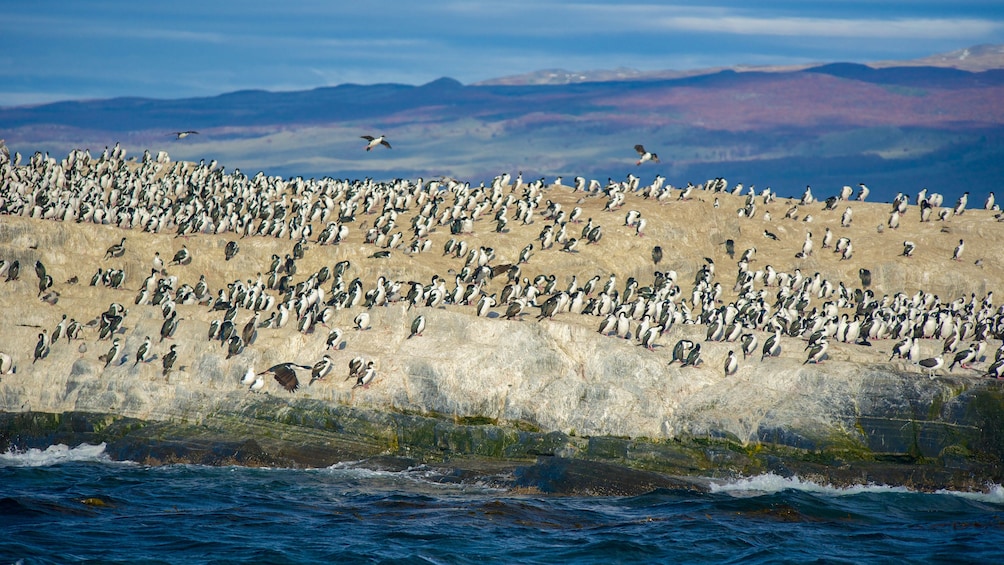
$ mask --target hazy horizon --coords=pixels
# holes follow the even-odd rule
[[[8,5],[0,28],[7,45],[0,66],[0,106],[33,105],[56,101],[130,96],[167,99],[209,96],[246,89],[289,91],[350,83],[367,84],[387,83],[422,84],[446,76],[467,84],[546,69],[577,71],[624,68],[640,70],[683,70],[742,65],[778,65],[915,59],[981,44],[1004,44],[1004,5],[990,1],[872,3],[853,1],[811,2],[770,1],[751,6],[737,0],[665,4],[648,0],[616,5],[593,1],[443,2],[419,5],[399,0],[351,5],[316,2],[275,3],[222,1],[207,4],[184,0],[166,5],[137,5],[115,0],[98,3],[53,0]]]

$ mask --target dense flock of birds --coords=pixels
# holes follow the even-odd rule
[[[213,293],[203,273],[197,281],[181,282],[174,267],[190,265],[193,253],[183,243],[166,262],[157,251],[133,302],[136,307],[159,308],[164,320],[157,340],[148,336],[132,357],[133,366],[159,358],[165,377],[178,365],[177,344],[170,344],[180,323],[177,305],[200,305],[212,313],[207,338],[224,346],[229,360],[255,344],[259,330],[294,329],[312,335],[319,324],[326,327],[325,351],[338,350],[345,334],[330,324],[339,310],[355,311],[354,329],[368,330],[371,309],[400,301],[410,309],[470,306],[476,315],[519,321],[533,308],[540,322],[564,313],[596,317],[600,334],[635,340],[650,351],[675,325],[705,325],[707,342],[736,342],[721,366],[726,375],[736,374],[741,360],[766,361],[794,343],[803,348],[806,363],[824,363],[831,341],[866,347],[876,340],[895,340],[890,359],[910,360],[932,377],[947,364],[947,371],[988,361],[987,342],[1004,336],[1004,305],[994,305],[992,293],[946,301],[927,291],[878,295],[871,289],[871,273],[863,267],[856,282],[830,281],[821,276],[755,267],[756,247],[738,252],[732,239],[723,242],[736,276],[721,277],[715,261],[706,257],[691,284],[660,266],[664,255],[661,245],[652,247],[652,280],[620,279],[616,272],[561,284],[553,273],[524,274],[534,253],[552,249],[573,253],[582,245],[601,245],[604,229],[578,206],[567,210],[546,195],[568,190],[583,198],[603,199],[603,213],[642,236],[648,220],[628,206],[632,198],[661,202],[692,199],[700,192],[719,206],[718,194],[746,195],[736,217],[771,219],[765,207],[778,197],[769,189],[758,191],[720,178],[676,189],[659,176],[646,186],[633,174],[623,181],[575,179],[571,186],[503,174],[478,187],[452,179],[389,181],[285,178],[226,171],[215,162],[172,162],[165,152],[127,159],[119,144],[95,156],[77,149],[60,161],[38,152],[24,162],[0,143],[0,213],[44,220],[111,225],[127,230],[188,236],[210,234],[233,238],[225,245],[224,262],[234,258],[247,238],[276,238],[293,244],[284,258],[275,253],[260,274],[239,277]],[[362,236],[375,252],[366,259],[384,259],[394,252],[415,255],[431,251],[431,232],[449,229],[451,236],[441,250],[463,264],[450,280],[435,274],[428,283],[380,277],[370,286],[352,274],[349,260],[302,274],[297,265],[311,246],[336,245],[345,240],[360,214],[375,217]],[[43,363],[54,345],[78,341],[81,354],[87,353],[86,331],[110,346],[98,359],[107,367],[128,362],[120,337],[129,308],[115,301],[86,323],[63,315],[52,331],[41,329],[31,363]],[[952,207],[942,207],[942,197],[923,190],[912,208],[906,195],[897,195],[883,229],[895,230],[912,213],[921,223],[966,213],[968,192]],[[298,370],[310,375],[309,385],[335,373],[330,352],[314,364],[282,363],[258,372],[250,368],[240,384],[260,392],[269,374],[290,393],[300,386]],[[503,237],[516,225],[541,224],[539,235],[525,245],[514,262],[500,263],[491,247],[472,248],[465,237],[480,223]],[[857,194],[847,185],[837,194],[818,201],[808,186],[800,199],[792,199],[783,218],[811,222],[811,210],[845,208],[839,223],[846,228],[852,221],[852,200],[865,201],[869,189],[862,184]],[[795,257],[830,250],[845,261],[853,258],[853,242],[826,229],[818,243],[808,231]],[[702,366],[701,344],[685,338],[674,343],[670,365]],[[350,361],[346,380],[355,379],[354,387],[368,387],[377,376],[375,361],[358,355]],[[56,306],[60,295],[41,258],[34,263],[39,299]],[[89,285],[122,289],[127,277],[121,269],[100,267]],[[19,261],[0,258],[0,281],[10,283],[23,275]],[[996,350],[982,374],[1004,378],[1004,345]],[[130,241],[127,234],[105,251],[105,262],[124,256]],[[921,340],[942,340],[942,354],[919,359]],[[12,352],[0,352],[0,375],[16,371]],[[409,339],[426,331],[426,316],[420,313],[412,320]],[[639,164],[659,158],[638,145]],[[366,151],[388,142],[382,137],[367,137]],[[963,261],[964,241],[960,240],[951,260]],[[906,240],[901,255],[912,256],[917,244]],[[731,285],[736,300],[724,301],[725,285]],[[983,207],[997,211],[991,192]],[[778,236],[766,228],[762,237],[777,240]],[[62,284],[78,284],[77,276]]]

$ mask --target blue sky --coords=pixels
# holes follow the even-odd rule
[[[985,43],[1004,43],[1004,3],[998,0],[924,1],[795,1],[619,2],[542,0],[417,2],[413,0],[311,1],[213,1],[173,0],[165,2],[46,0],[32,2],[0,0],[0,105],[37,104],[56,100],[126,96],[173,98],[213,95],[242,89],[297,90],[350,82],[368,84],[386,82],[421,84],[446,75],[466,83],[549,68],[572,70],[631,68],[642,70],[688,69],[730,65],[911,59]]]

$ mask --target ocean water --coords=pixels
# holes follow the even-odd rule
[[[874,486],[840,489],[769,475],[713,485],[710,491],[660,490],[633,497],[573,497],[520,494],[481,486],[441,482],[429,469],[383,472],[341,466],[306,470],[178,465],[152,467],[108,460],[102,445],[59,446],[0,455],[0,563],[385,563],[998,563],[1004,562],[1004,488],[991,486],[982,494],[912,492],[904,488]]]

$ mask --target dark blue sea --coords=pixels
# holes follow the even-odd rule
[[[477,563],[1001,563],[1004,559],[1004,488],[989,484],[986,494],[919,493],[896,487],[874,486],[840,489],[769,475],[714,485],[709,492],[661,490],[633,497],[572,497],[517,494],[477,485],[444,484],[427,468],[385,472],[338,466],[308,470],[176,465],[152,467],[108,460],[102,444],[0,454],[0,565],[46,563]]]

